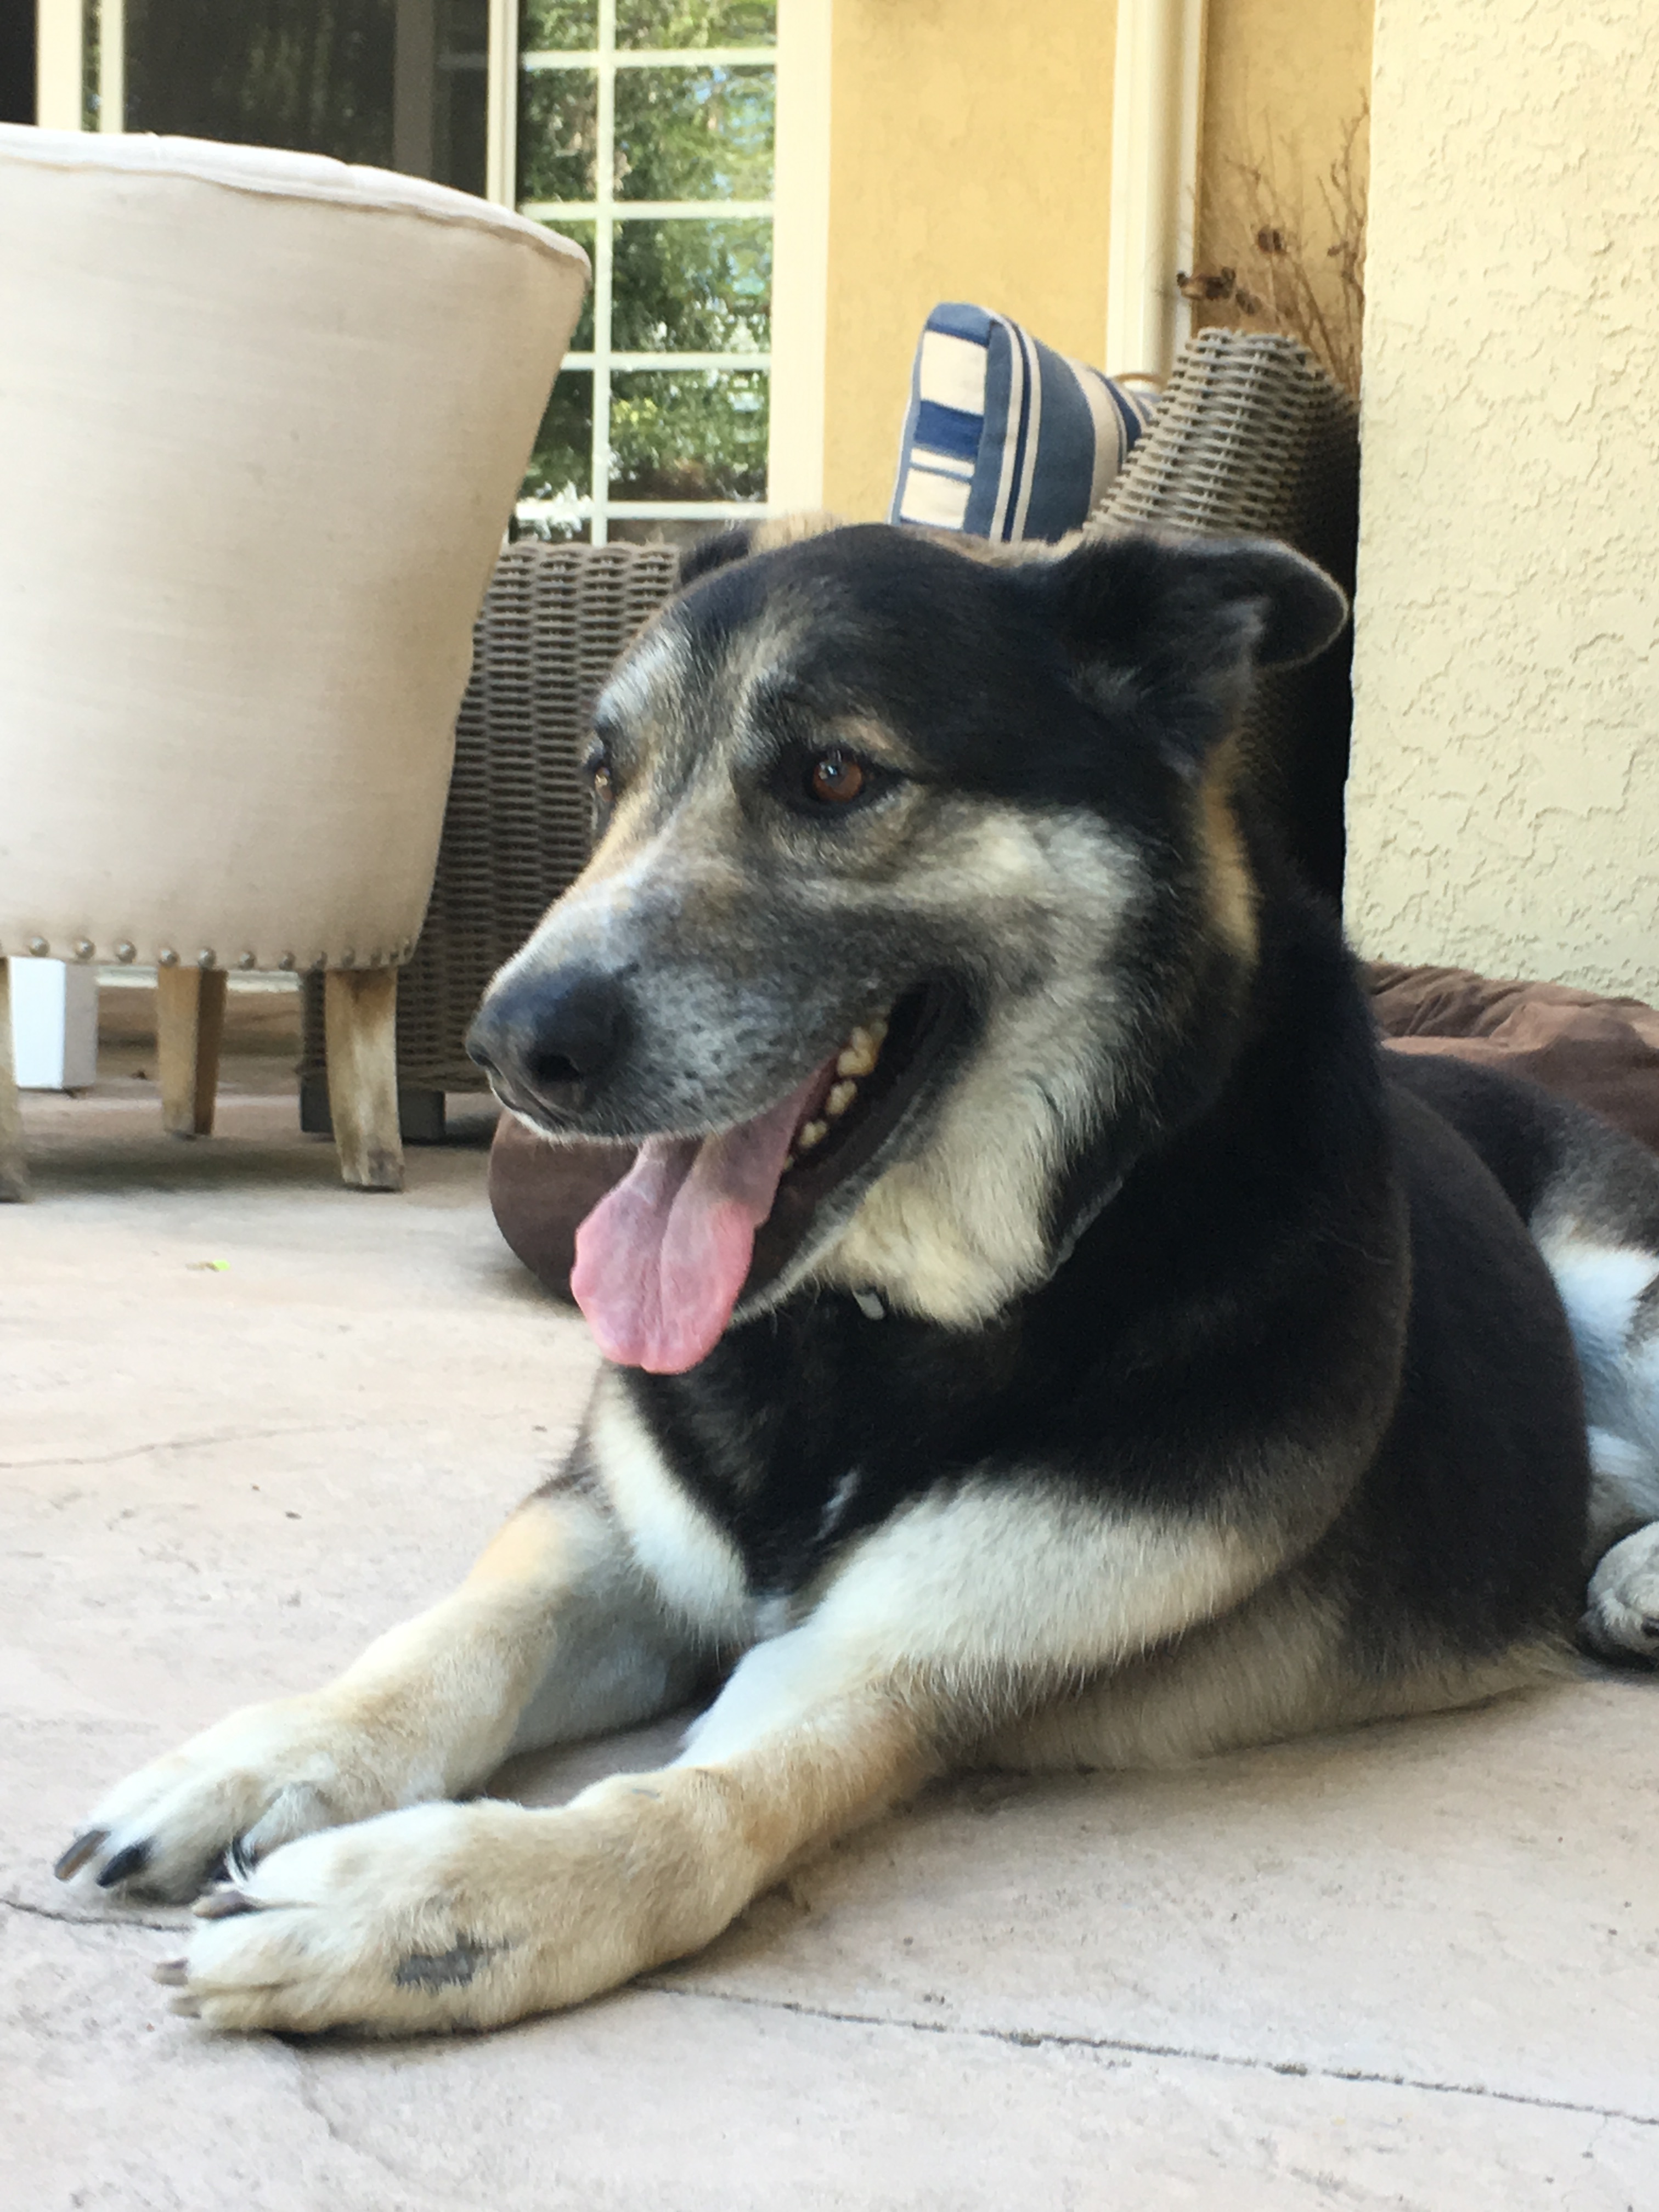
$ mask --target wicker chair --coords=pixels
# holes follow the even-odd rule
[[[608,670],[630,636],[673,589],[678,558],[672,548],[520,544],[503,553],[477,626],[472,676],[459,716],[456,758],[431,903],[414,956],[399,979],[397,1042],[400,1116],[406,1141],[437,1141],[443,1134],[444,1092],[485,1089],[461,1042],[483,988],[585,862],[588,811],[577,773],[587,714]],[[1290,339],[1211,329],[1183,350],[1149,429],[1087,526],[1094,532],[1146,526],[1207,535],[1261,534],[1292,542],[1352,588],[1358,496],[1357,412],[1350,398]],[[1246,744],[1306,875],[1332,899],[1340,901],[1349,702],[1347,653],[1341,650],[1262,684],[1245,730]],[[301,1103],[304,1127],[328,1130],[321,993],[307,977]]]

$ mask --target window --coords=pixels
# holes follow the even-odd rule
[[[550,537],[695,538],[723,516],[813,502],[821,455],[829,0],[41,0],[42,17],[63,18],[55,52],[73,39],[82,127],[154,131],[319,151],[433,178],[512,205],[578,240],[593,261],[593,289],[538,434],[519,526]],[[775,240],[781,234],[791,264],[775,295]],[[785,80],[784,167],[778,167],[780,79]],[[793,367],[775,394],[774,365],[782,349]]]
[[[605,538],[686,533],[766,500],[776,90],[775,6],[761,0],[526,0],[520,27],[530,44],[519,58],[516,171],[520,210],[582,242],[594,262],[593,291],[538,440],[520,519],[556,535]]]

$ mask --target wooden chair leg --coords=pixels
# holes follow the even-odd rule
[[[222,970],[177,966],[157,969],[157,1048],[164,1129],[170,1134],[185,1138],[212,1133],[228,976]]]
[[[325,978],[325,1030],[330,1105],[343,1182],[362,1189],[399,1191],[404,1185],[404,1160],[398,1120],[396,1057],[396,969],[329,970]]]
[[[18,1095],[14,1077],[9,961],[0,957],[0,1202],[22,1201],[30,1195]]]

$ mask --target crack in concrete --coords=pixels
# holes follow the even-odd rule
[[[418,2180],[403,2172],[381,2153],[356,2140],[322,2105],[306,2051],[289,2044],[288,2055],[294,2063],[295,2084],[301,2105],[320,2124],[331,2143],[361,2158],[407,2193],[406,2203],[436,2207],[450,2200],[434,2197]]]
[[[33,1459],[0,1460],[0,1472],[27,1471],[44,1468],[106,1467],[156,1453],[186,1450],[288,1437],[353,1431],[368,1425],[363,1422],[343,1421],[241,1430],[228,1430],[154,1440],[105,1453],[82,1456],[46,1456]]]
[[[1659,2130],[1659,2116],[1568,2099],[1553,2098],[1478,2084],[1440,2081],[1399,2073],[1301,2062],[1255,2058],[1245,2054],[1063,2031],[1020,2030],[821,2008],[799,2001],[707,1989],[694,1984],[640,1977],[630,1985],[672,1996],[688,1996],[845,2024],[909,2030],[941,2037],[953,2036],[1000,2043],[1016,2047],[1073,2049],[1132,2057],[1165,2057],[1288,2077],[1405,2088],[1438,2095],[1467,2097],[1589,2117]]]
[[[0,1895],[0,1908],[33,1917],[75,1927],[137,1929],[182,1936],[191,1932],[188,1923],[158,1921],[126,1915],[103,1916],[61,1911],[19,1899]]]

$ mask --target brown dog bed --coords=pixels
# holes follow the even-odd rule
[[[1448,1054],[1529,1079],[1560,1097],[1583,1104],[1659,1152],[1659,1010],[1633,999],[1601,997],[1587,991],[1551,983],[1492,979],[1455,968],[1402,966],[1377,963],[1363,969],[1380,1028],[1389,1044],[1403,1051]]]
[[[1364,971],[1380,1029],[1391,1048],[1409,1052],[1449,1054],[1529,1078],[1554,1094],[1589,1107],[1659,1153],[1659,1010],[1632,999],[1612,999],[1551,983],[1492,980],[1462,969],[1370,963]],[[489,1181],[490,1201],[501,1233],[514,1253],[551,1291],[567,1301],[576,1228],[601,1196],[625,1174],[635,1155],[629,1146],[591,1145],[554,1146],[536,1137],[510,1115],[502,1116],[492,1146]]]

